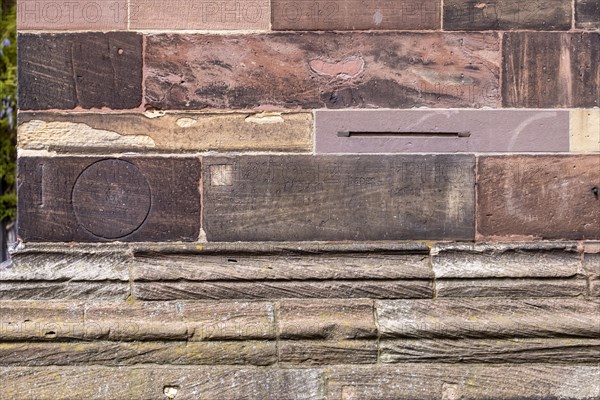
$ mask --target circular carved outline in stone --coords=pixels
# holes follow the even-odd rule
[[[136,165],[128,161],[116,158],[108,158],[93,162],[82,171],[75,181],[71,195],[72,208],[78,223],[84,230],[96,237],[108,240],[117,240],[132,234],[144,224],[150,212],[152,201],[150,186],[146,178]],[[115,181],[111,182],[107,180],[103,183],[92,177],[88,178],[89,173],[97,176],[112,170]],[[96,210],[91,210],[89,204],[107,206]],[[100,187],[112,185],[106,192],[100,192]],[[113,164],[107,168],[103,168],[105,163]],[[95,211],[96,214],[89,215]]]

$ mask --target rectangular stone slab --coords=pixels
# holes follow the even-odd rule
[[[130,29],[141,30],[268,30],[271,17],[269,0],[238,0],[204,1],[174,0],[131,0],[129,5],[130,11]]]
[[[600,100],[599,92],[600,86],[600,32],[567,33],[557,32],[506,32],[503,38],[503,56],[502,91],[503,105],[507,107],[524,108],[571,108],[598,107]]]
[[[457,152],[569,152],[569,111],[547,110],[455,110],[315,110],[316,148],[317,153],[362,153]]]
[[[569,30],[571,26],[572,5],[571,1],[557,0],[535,1],[525,2],[517,0],[500,0],[489,2],[475,2],[467,0],[444,0],[444,30],[482,30],[487,29],[502,30],[517,29],[540,30]]]
[[[142,35],[132,32],[86,32],[82,33],[44,34],[20,34],[18,50],[19,66],[18,72],[19,108],[39,110],[50,109],[73,109],[77,107],[87,109],[107,107],[114,109],[132,109],[141,105],[142,95]]]
[[[548,239],[600,239],[600,155],[526,155],[522,156],[482,156],[478,161],[478,230],[481,235],[487,237],[496,237],[523,236]]]
[[[600,0],[575,0],[575,25],[577,28],[590,29],[600,29]]]
[[[200,161],[196,158],[135,157],[120,158],[94,157],[20,157],[18,161],[18,234],[25,241],[67,242],[72,241],[86,242],[127,241],[196,241],[199,235],[200,223],[200,196],[198,187],[200,180]]]
[[[423,1],[407,0],[381,0],[377,1],[351,0],[335,0],[325,1],[303,0],[271,0],[273,30],[367,30],[371,29],[394,30],[431,30],[440,29],[440,11],[441,5],[439,0],[427,0]]]
[[[17,30],[40,30],[44,31],[53,30],[89,30],[102,31],[127,29],[128,15],[128,0],[99,0],[95,1],[79,0],[65,2],[50,0],[20,0],[17,4],[18,9],[17,16]]]
[[[409,108],[419,106],[437,107],[499,107],[500,43],[498,33],[459,33],[355,32],[335,33],[295,32],[252,35],[223,35],[157,34],[147,36],[145,51],[145,98],[148,105],[162,109],[192,109],[215,108],[223,109],[284,108]]]
[[[203,226],[209,241],[278,241],[439,239],[472,240],[474,235],[474,157],[469,155],[387,156],[374,155],[356,156],[263,156],[205,157],[203,163]]]

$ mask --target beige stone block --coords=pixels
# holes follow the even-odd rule
[[[63,152],[139,151],[143,150],[166,151],[248,150],[265,151],[297,151],[306,152],[312,150],[312,113],[281,113],[277,112],[259,113],[178,113],[149,112],[120,114],[106,113],[102,114],[86,113],[19,113],[18,145],[21,149],[44,150]]]
[[[600,109],[576,109],[570,111],[570,150],[574,152],[600,152]]]

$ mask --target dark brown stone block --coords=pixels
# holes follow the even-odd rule
[[[596,239],[600,237],[600,199],[597,192],[600,185],[600,155],[563,156],[531,156],[522,156],[480,157],[478,164],[478,233],[486,237],[526,236],[540,238]]]
[[[507,107],[531,107],[535,108],[562,107],[598,107],[600,103],[600,32],[574,33],[526,32],[504,33],[503,46],[503,105]]]
[[[474,178],[473,173],[474,158],[469,155],[395,156],[272,156],[204,157],[204,197],[203,224],[209,241],[359,240],[432,239],[473,239]]]
[[[590,29],[600,29],[600,0],[575,0],[575,24],[577,28]]]
[[[114,109],[130,109],[140,106],[142,98],[142,35],[128,32],[89,33],[70,34],[20,34],[18,51],[19,63],[18,73],[19,87],[19,108],[24,109],[72,109],[78,107],[86,109],[107,107]]]
[[[444,30],[478,30],[491,29],[502,30],[517,29],[540,30],[569,30],[571,26],[572,4],[571,0],[553,0],[524,2],[517,0],[500,0],[488,2],[478,2],[467,0],[444,0]]]
[[[163,109],[190,109],[213,108],[244,109],[263,107],[294,108],[408,108],[418,106],[441,107],[499,107],[499,87],[500,49],[498,33],[412,33],[400,32],[322,33],[304,32],[251,35],[218,35],[160,34],[148,36],[145,60],[145,75],[146,101],[149,105]]]
[[[200,161],[195,158],[128,157],[123,158],[73,157],[21,157],[18,162],[18,189],[19,207],[18,214],[19,236],[26,241],[77,241],[86,242],[109,241],[194,241],[198,239],[200,220],[200,197],[198,187],[200,179]]]
[[[371,29],[394,30],[429,30],[440,29],[440,0],[417,1],[413,0],[380,0],[376,2],[369,2],[362,0],[338,0],[324,1],[302,0],[272,0],[272,10],[273,30],[364,30]]]

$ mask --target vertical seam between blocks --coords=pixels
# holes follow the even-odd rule
[[[377,353],[376,364],[381,364],[381,331],[378,319],[377,310],[377,300],[372,300],[372,311],[377,334],[376,337],[376,343]]]
[[[280,368],[280,337],[279,320],[278,316],[279,308],[279,301],[272,302],[273,312],[273,326],[275,330],[275,335],[276,357],[276,366]]]

